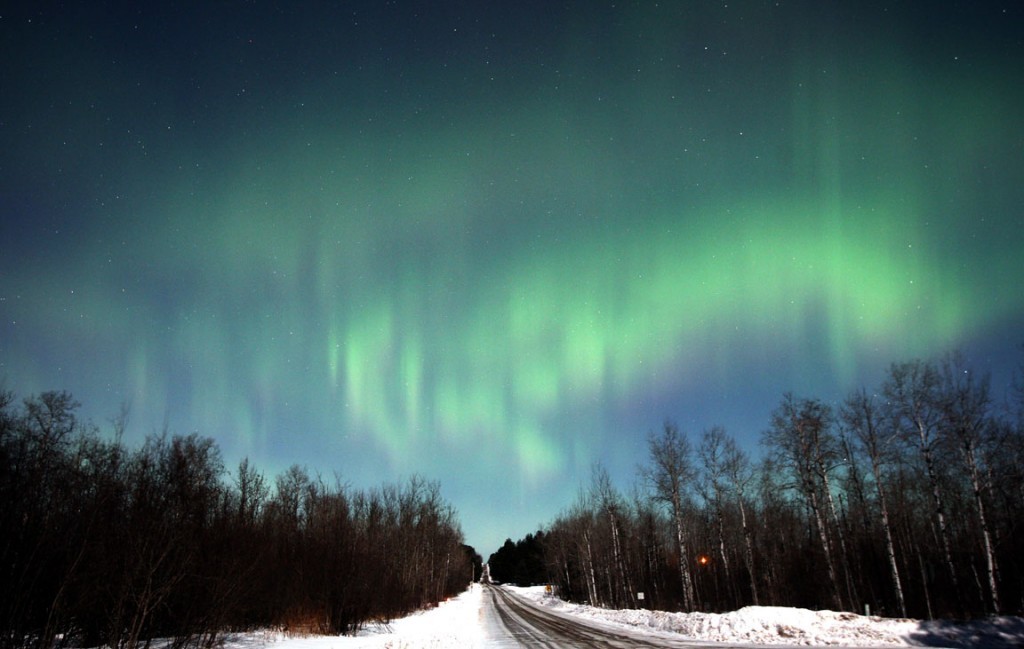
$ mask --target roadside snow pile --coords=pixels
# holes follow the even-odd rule
[[[223,649],[411,649],[420,648],[443,649],[458,649],[481,646],[484,642],[483,629],[476,623],[482,603],[481,587],[475,583],[470,589],[456,597],[440,604],[435,608],[419,612],[387,624],[371,624],[354,636],[297,636],[274,632],[260,632],[229,635],[225,640]]]
[[[962,623],[869,617],[846,612],[820,611],[783,607],[747,607],[728,613],[677,613],[643,610],[613,610],[568,603],[546,594],[543,587],[513,588],[519,594],[536,603],[563,613],[604,623],[679,634],[693,640],[740,643],[803,645],[983,647],[987,649],[1000,649],[1024,646],[1024,618],[1006,617],[967,623]]]

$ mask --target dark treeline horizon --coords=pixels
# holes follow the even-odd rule
[[[648,437],[648,456],[627,492],[613,484],[606,469],[598,463],[574,502],[544,528],[515,543],[510,540],[492,556],[491,576],[496,580],[537,582],[542,574],[565,599],[613,608],[726,611],[749,605],[794,606],[916,618],[963,617],[1020,613],[1024,607],[1024,384],[1020,375],[1011,382],[1006,403],[995,402],[988,376],[978,374],[955,352],[940,359],[893,363],[879,387],[856,390],[835,406],[814,397],[783,395],[760,439],[762,457],[753,460],[722,427],[713,427],[692,438],[670,421]]]
[[[351,489],[336,477],[331,483],[294,465],[271,481],[244,459],[234,471],[226,470],[214,440],[198,436],[153,435],[135,450],[120,443],[127,415],[115,420],[113,440],[104,438],[95,426],[76,417],[77,402],[67,392],[48,392],[17,402],[13,393],[0,390],[0,642],[0,647],[103,646],[132,649],[154,638],[171,638],[173,647],[213,647],[224,632],[267,628],[306,633],[350,633],[372,620],[386,621],[434,604],[465,589],[479,568],[480,557],[465,543],[454,508],[441,498],[439,484],[419,477],[366,490]]]
[[[492,554],[491,576],[500,581],[554,582],[563,598],[609,607],[725,611],[748,605],[798,606],[925,618],[1019,613],[1024,605],[1024,385],[1015,380],[1008,404],[995,403],[989,381],[952,354],[942,359],[894,363],[879,387],[857,390],[834,407],[816,398],[783,394],[761,438],[762,458],[752,459],[721,426],[693,438],[670,421],[648,437],[648,457],[627,492],[619,488],[600,464],[572,504],[545,528]],[[479,555],[465,543],[454,508],[440,496],[440,485],[418,477],[362,491],[294,465],[270,481],[246,460],[228,471],[212,438],[156,434],[134,450],[120,442],[128,414],[115,418],[112,436],[75,417],[78,405],[67,392],[47,392],[18,401],[11,391],[0,394],[0,647],[105,646],[135,648],[153,638],[173,638],[175,646],[212,647],[225,632],[266,627],[317,633],[352,632],[368,621],[392,619],[460,592],[479,573]]]

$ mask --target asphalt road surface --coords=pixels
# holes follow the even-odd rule
[[[605,648],[623,649],[628,648],[653,647],[685,648],[700,647],[706,649],[710,646],[723,649],[729,645],[713,643],[688,643],[664,634],[634,633],[600,627],[544,609],[498,586],[484,585],[482,613],[488,635],[487,647]]]

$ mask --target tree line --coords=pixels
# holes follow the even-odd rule
[[[543,533],[544,566],[564,598],[608,607],[722,611],[749,605],[778,605],[878,613],[889,616],[960,617],[1022,611],[1024,594],[1024,388],[1015,382],[1006,401],[994,398],[988,377],[977,375],[957,354],[942,359],[892,364],[877,390],[857,390],[837,404],[786,393],[781,399],[761,437],[761,456],[754,460],[723,427],[714,427],[693,438],[670,422],[648,437],[648,457],[629,491],[618,490],[603,467],[595,465],[591,481]]]
[[[526,586],[548,583],[548,577],[544,559],[545,543],[545,533],[540,530],[533,534],[528,534],[517,542],[507,539],[497,551],[491,554],[488,560],[489,572],[492,581]]]
[[[152,435],[140,448],[129,449],[121,442],[127,417],[124,412],[114,423],[113,440],[76,416],[77,403],[66,392],[49,392],[17,402],[12,392],[0,392],[0,595],[0,647],[100,646],[132,649],[154,638],[172,638],[174,647],[214,647],[223,632],[259,628],[318,633],[350,633],[371,620],[387,620],[435,603],[466,588],[480,557],[465,544],[455,511],[441,496],[438,483],[418,478],[361,491],[293,466],[271,481],[244,459],[234,472],[226,470],[215,442],[199,436]]]

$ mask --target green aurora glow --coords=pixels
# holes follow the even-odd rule
[[[215,436],[231,462],[247,454],[270,473],[295,462],[367,484],[418,471],[440,479],[466,518],[470,541],[485,551],[557,512],[598,459],[626,476],[643,456],[643,435],[669,416],[695,431],[721,421],[752,445],[778,395],[791,388],[831,399],[876,378],[889,362],[964,346],[984,361],[996,350],[1011,356],[1024,317],[1021,142],[1019,73],[972,40],[961,43],[962,58],[922,62],[919,50],[900,41],[816,38],[769,56],[753,47],[790,28],[731,23],[719,33],[686,32],[682,14],[663,21],[638,8],[612,32],[614,57],[594,52],[583,21],[547,27],[539,54],[483,65],[470,57],[409,59],[408,80],[383,67],[340,74],[325,64],[275,85],[244,64],[238,79],[208,71],[202,105],[144,80],[164,60],[151,52],[113,70],[100,52],[65,52],[44,54],[28,28],[5,16],[5,29],[49,79],[35,83],[7,57],[4,78],[21,90],[21,99],[3,113],[5,239],[0,287],[0,374],[19,393],[69,388],[101,422],[128,400],[137,439],[166,425]],[[718,47],[679,50],[670,37],[679,29]],[[122,89],[139,77],[137,96]],[[254,28],[273,41],[272,25]]]

